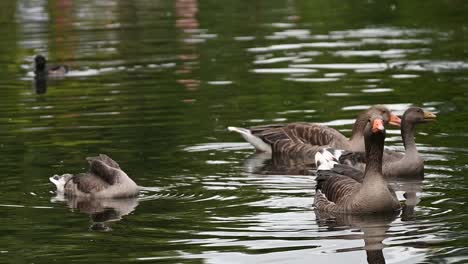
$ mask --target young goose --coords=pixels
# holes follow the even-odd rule
[[[34,73],[38,76],[42,76],[59,77],[64,76],[69,70],[68,66],[66,65],[59,65],[47,66],[47,61],[45,57],[41,55],[37,55],[34,60],[35,62],[35,69]]]
[[[373,116],[365,127],[364,134],[367,164],[362,182],[355,179],[353,175],[341,174],[329,170],[328,162],[322,163],[322,154],[318,152],[316,155],[316,162],[318,166],[316,191],[314,204],[317,210],[325,212],[334,213],[364,214],[383,213],[389,213],[400,209],[400,204],[396,197],[395,192],[389,188],[382,174],[382,159],[384,146],[385,134],[384,123],[381,116]]]
[[[422,178],[424,174],[424,162],[416,147],[414,138],[415,128],[418,124],[434,121],[436,117],[436,115],[430,112],[424,111],[418,107],[409,107],[402,116],[401,129],[401,133],[405,149],[405,153],[387,150],[384,152],[383,161],[383,175],[387,178],[401,177],[402,178]],[[320,151],[324,156],[345,166],[336,165],[332,170],[347,170],[351,173],[362,176],[365,169],[366,163],[365,153],[361,152],[352,152],[333,149],[325,149]]]
[[[105,154],[101,154],[96,157],[88,157],[87,160],[90,166],[90,172],[73,175],[71,174],[55,175],[49,180],[56,185],[58,193],[62,193],[68,197],[106,198],[112,198],[133,197],[137,195],[139,191],[139,187],[137,185],[120,167],[117,163]]]
[[[373,115],[381,115],[386,124],[388,123],[399,126],[400,122],[400,118],[390,112],[387,107],[380,105],[375,105],[358,115],[354,124],[351,137],[349,140],[343,135],[335,129],[323,125],[312,123],[297,123],[269,125],[254,127],[249,129],[234,127],[228,127],[228,131],[234,131],[240,133],[244,139],[254,146],[258,152],[265,152],[293,157],[313,157],[318,150],[324,147],[330,147],[356,151],[364,151],[363,131],[369,118]]]

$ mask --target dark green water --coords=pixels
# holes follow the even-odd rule
[[[464,263],[468,261],[467,157],[468,151],[468,4],[464,1],[311,1],[304,0],[224,1],[207,0],[141,1],[45,1],[12,0],[0,2],[0,152],[2,184],[0,188],[0,263],[134,263],[349,263],[382,262],[383,258],[389,263]],[[399,184],[401,191],[418,195],[404,215],[389,219],[338,219],[333,222],[320,221],[312,209],[315,176],[272,174],[270,161],[252,155],[254,150],[237,135],[226,132],[227,125],[248,126],[278,122],[308,121],[325,123],[349,134],[353,119],[358,111],[376,103],[385,104],[400,114],[411,103],[438,113],[438,123],[419,126],[416,140],[426,161],[426,177],[422,183]],[[146,190],[138,200],[100,201],[74,208],[73,204],[55,201],[53,187],[47,179],[54,174],[83,172],[88,168],[84,157],[106,152]],[[44,54],[52,61],[70,64],[72,71],[65,79],[48,80],[46,93],[37,94],[33,87],[32,59],[37,54]],[[388,148],[403,149],[397,130],[389,130],[387,142]]]

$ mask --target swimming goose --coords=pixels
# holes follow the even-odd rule
[[[365,147],[366,151],[367,164],[362,182],[355,179],[353,175],[341,174],[330,170],[330,163],[326,162],[322,163],[324,157],[320,152],[316,153],[317,173],[317,184],[314,205],[318,211],[334,213],[364,214],[383,213],[388,213],[400,209],[400,204],[396,197],[395,193],[388,185],[382,174],[382,159],[384,147],[385,133],[384,122],[381,116],[373,116],[366,125],[364,132]]]
[[[436,115],[430,112],[425,111],[418,107],[409,107],[402,116],[401,127],[401,133],[405,149],[405,153],[386,150],[383,157],[383,175],[387,178],[399,177],[404,178],[422,178],[424,174],[424,162],[416,147],[414,137],[415,127],[419,124],[436,120]],[[319,151],[326,157],[346,166],[336,165],[332,170],[347,170],[355,175],[361,174],[361,178],[365,169],[366,163],[365,153],[361,152],[353,152],[334,149],[324,149]]]
[[[324,147],[329,147],[355,151],[364,151],[364,146],[363,131],[370,116],[380,114],[385,122],[399,126],[400,122],[400,118],[390,112],[387,107],[380,105],[375,105],[358,115],[353,126],[352,135],[349,140],[343,135],[335,129],[322,125],[314,123],[303,123],[277,124],[253,127],[249,129],[234,127],[228,127],[228,131],[234,131],[240,133],[242,137],[256,148],[257,152],[265,152],[290,156],[291,157],[313,157],[318,150]]]
[[[41,55],[37,55],[34,60],[35,62],[35,69],[34,73],[38,76],[42,76],[59,77],[63,76],[67,73],[69,69],[67,65],[57,65],[47,66],[47,61],[45,57]]]
[[[87,160],[90,166],[90,172],[73,175],[71,174],[55,175],[49,180],[56,185],[58,193],[62,193],[68,197],[110,198],[134,197],[139,193],[139,188],[135,182],[123,171],[117,163],[105,154],[101,154],[96,157],[88,157]]]

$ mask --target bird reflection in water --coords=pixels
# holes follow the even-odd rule
[[[66,65],[48,65],[45,57],[41,55],[36,55],[34,61],[34,73],[33,88],[36,94],[44,94],[47,92],[48,82],[50,80],[59,80],[63,79],[68,72],[70,68]]]
[[[49,76],[51,75],[41,73],[39,74],[36,73],[34,77],[33,84],[33,89],[36,94],[44,94],[47,92],[48,84],[49,81],[52,81],[52,85],[54,84],[54,80],[56,83],[56,81],[64,79],[64,77],[62,76]]]
[[[177,83],[183,85],[187,91],[197,91],[200,85],[200,81],[193,72],[199,67],[200,60],[200,56],[198,52],[197,45],[199,40],[195,36],[200,33],[199,23],[197,18],[199,10],[198,5],[198,0],[175,0],[175,10],[176,18],[175,25],[178,30],[177,38],[180,43],[178,54],[177,56],[181,63],[180,64],[175,71],[177,78]],[[191,103],[196,100],[190,95],[189,98],[181,100],[185,103]]]
[[[319,226],[326,227],[326,232],[341,230],[348,228],[352,229],[357,228],[363,233],[362,237],[364,241],[364,247],[359,247],[342,249],[336,250],[339,252],[347,252],[361,250],[365,250],[366,252],[367,260],[369,264],[379,264],[386,263],[383,252],[383,248],[386,246],[381,242],[387,237],[387,231],[400,212],[398,211],[391,214],[377,215],[360,215],[338,214],[330,214],[316,211],[315,213]],[[356,240],[356,236],[343,235],[338,238]]]
[[[33,88],[36,94],[45,94],[47,91],[47,74],[36,74],[34,78]]]
[[[90,231],[106,232],[113,231],[109,223],[120,221],[122,217],[131,213],[135,210],[139,203],[138,198],[135,197],[131,198],[125,198],[113,199],[109,198],[105,199],[97,199],[78,197],[65,197],[62,195],[58,195],[51,200],[54,202],[65,202],[72,211],[77,210],[82,213],[88,214],[91,220]]]
[[[416,219],[415,209],[416,205],[418,205],[420,201],[419,195],[422,191],[423,187],[423,183],[421,180],[409,181],[400,180],[392,184],[393,188],[397,191],[403,192],[403,197],[405,201],[402,205],[401,221],[411,221]]]
[[[315,168],[315,164],[313,160],[301,159],[298,158],[292,159],[286,155],[282,155],[278,154],[273,155],[269,153],[263,153],[256,153],[246,159],[244,163],[244,167],[246,172],[257,174],[266,175],[314,175]]]

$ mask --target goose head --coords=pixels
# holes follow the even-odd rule
[[[359,114],[353,127],[353,130],[351,140],[357,143],[354,143],[358,145],[363,145],[363,137],[366,126],[371,118],[375,117],[379,117],[383,122],[383,126],[388,124],[393,125],[400,127],[401,123],[401,119],[390,111],[386,106],[382,105],[374,105],[365,111]]]
[[[424,111],[424,110],[418,107],[409,107],[405,112],[402,117],[403,122],[409,122],[415,124],[430,122],[435,121],[437,117],[434,113],[428,111]]]
[[[379,115],[373,115],[373,116],[369,118],[364,131],[364,137],[367,138],[381,138],[381,137],[385,138],[385,123],[386,123],[383,116]]]
[[[391,112],[386,106],[382,105],[375,105],[371,107],[366,111],[367,117],[368,119],[380,117],[380,118],[384,123],[385,125],[388,124],[400,127],[401,123],[401,119],[396,115]]]

